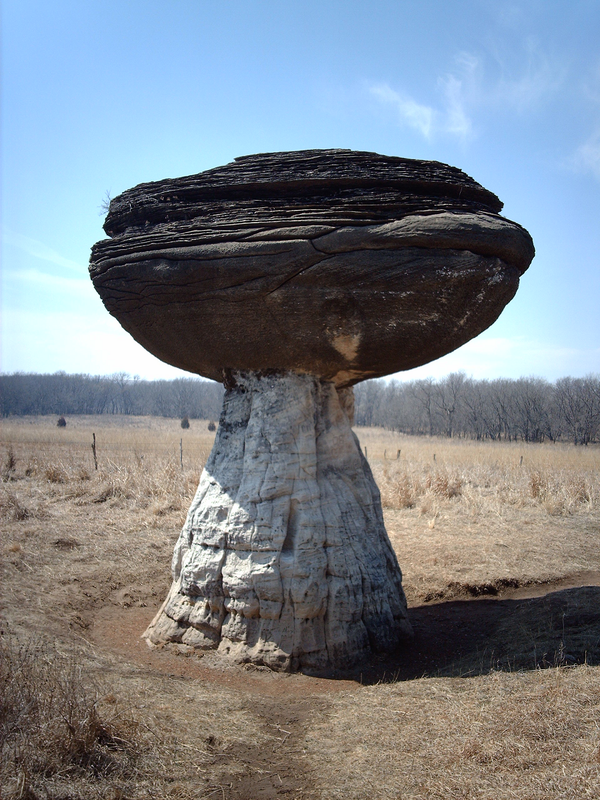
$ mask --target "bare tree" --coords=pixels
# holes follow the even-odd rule
[[[421,408],[425,416],[426,424],[427,428],[425,432],[430,436],[434,435],[435,430],[434,423],[434,398],[436,387],[434,379],[427,378],[410,383],[409,392]]]
[[[560,379],[556,382],[555,393],[555,400],[559,418],[569,439],[575,444],[587,445],[598,436],[600,425],[600,380],[591,375],[581,379],[576,379],[569,377]]]
[[[454,420],[457,413],[461,408],[461,403],[464,392],[466,375],[462,372],[450,373],[445,379],[435,385],[432,396],[433,402],[442,416],[445,435],[450,438],[453,434],[454,428]]]
[[[460,373],[453,373],[440,380],[430,379],[406,382],[382,379],[364,382],[356,387],[355,419],[357,425],[374,425],[410,434],[421,434],[532,441],[566,439],[582,445],[600,441],[600,375],[590,375],[583,378],[562,378],[553,384],[539,378],[499,379],[492,381],[476,381]],[[122,372],[109,376],[71,375],[60,372],[47,375],[17,373],[10,375],[0,375],[0,412],[3,416],[37,414],[67,415],[112,413],[156,415],[173,418],[218,419],[221,409],[223,388],[220,384],[191,377],[148,382]]]

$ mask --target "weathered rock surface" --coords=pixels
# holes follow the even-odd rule
[[[279,669],[317,670],[351,665],[372,652],[391,648],[410,633],[398,562],[384,528],[379,493],[350,425],[351,388],[338,393],[333,384],[311,376],[291,374],[264,376],[235,374],[235,384],[228,390],[215,444],[173,556],[173,588],[146,635],[152,643],[180,642],[199,649],[218,649],[241,661],[249,660]]]
[[[111,238],[93,246],[90,270],[93,282],[107,308],[140,344],[167,363],[225,383],[227,390],[218,436],[175,551],[171,592],[146,634],[151,643],[175,642],[218,651],[280,669],[318,670],[351,665],[372,652],[392,648],[410,632],[398,564],[384,528],[379,494],[350,426],[353,383],[414,367],[453,351],[491,325],[514,294],[535,250],[526,230],[500,216],[501,201],[459,170],[442,164],[337,149],[252,155],[198,175],[137,186],[112,200],[104,228]]]
[[[253,155],[195,176],[140,185],[112,201],[104,229],[113,237],[94,246],[90,270],[95,285],[107,308],[140,344],[166,362],[216,380],[231,370],[288,370],[316,375],[342,386],[424,364],[460,346],[491,325],[518,288],[519,278],[533,258],[533,243],[524,228],[497,215],[502,205],[497,198],[459,170],[442,164],[340,150]]]

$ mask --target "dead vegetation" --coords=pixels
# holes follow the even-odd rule
[[[599,449],[594,447],[583,449],[557,444],[486,443],[473,441],[407,437],[397,434],[388,434],[400,447],[382,447],[381,433],[365,428],[361,436],[378,478],[384,505],[397,509],[427,506],[427,500],[459,500],[463,506],[478,505],[480,511],[497,513],[502,506],[541,510],[553,515],[565,515],[597,510],[600,503],[600,485],[598,477]]]
[[[505,444],[394,435],[371,429],[359,429],[361,441],[366,450],[381,492],[389,532],[405,576],[405,587],[411,602],[495,593],[477,589],[494,584],[515,587],[553,582],[567,575],[600,570],[600,550],[597,546],[598,521],[600,517],[600,449],[550,444]]]
[[[366,798],[591,798],[600,795],[600,451],[589,446],[488,444],[404,437],[372,429],[357,429],[382,491],[386,523],[401,565],[417,638],[409,648],[344,679],[325,680],[225,665],[217,660],[149,649],[138,638],[167,593],[172,549],[213,440],[206,421],[194,421],[182,432],[180,420],[69,418],[66,428],[57,428],[55,417],[4,421],[0,446],[0,516],[2,520],[1,731],[2,797],[34,800],[178,798],[241,800],[280,797],[359,800]],[[96,433],[98,469],[90,445]]]
[[[6,797],[37,797],[35,788],[43,775],[45,790],[57,795],[66,790],[70,796],[99,780],[106,784],[137,782],[143,772],[145,755],[151,754],[155,759],[158,749],[151,731],[132,716],[129,708],[124,708],[114,695],[104,690],[95,678],[86,677],[84,665],[72,656],[61,656],[57,649],[48,643],[32,638],[23,644],[6,633],[0,640],[0,710],[2,750]]]
[[[596,671],[584,666],[574,670],[557,669],[525,673],[492,673],[488,676],[465,679],[440,678],[371,687],[336,698],[334,711],[310,731],[308,738],[309,753],[321,768],[320,788],[325,798],[349,800],[362,800],[367,797],[445,800],[449,798],[509,800],[516,798],[539,800],[546,798],[595,798],[600,790],[600,681]]]

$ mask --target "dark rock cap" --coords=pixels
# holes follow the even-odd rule
[[[104,228],[111,237],[93,247],[89,273],[107,308],[144,347],[168,363],[219,381],[230,370],[262,371],[276,369],[311,373],[344,385],[424,364],[458,347],[489,326],[516,292],[519,279],[535,254],[531,238],[522,227],[498,215],[502,205],[498,198],[458,169],[443,164],[347,150],[314,150],[245,156],[232,163],[192,176],[139,185],[111,201]]]

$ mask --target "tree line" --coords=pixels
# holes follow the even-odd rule
[[[583,445],[600,441],[600,375],[590,375],[584,378],[564,377],[553,383],[540,378],[476,380],[459,371],[436,381],[432,378],[404,382],[383,379],[367,381],[355,386],[355,423],[360,426],[376,426],[413,435],[435,435],[495,440],[520,440],[528,442],[567,441]],[[52,374],[18,373],[0,376],[0,412],[1,416],[20,415],[130,414],[178,418],[219,419],[224,387],[217,383],[193,377],[148,381],[122,373],[106,376],[59,373]]]
[[[83,414],[107,414],[146,415],[179,418],[218,419],[222,405],[223,387],[215,382],[192,377],[150,381],[123,373],[104,376],[58,372],[53,374],[20,373],[0,375],[0,414],[5,417],[12,415],[41,415],[54,414],[63,416]]]
[[[438,380],[430,378],[405,382],[374,380],[359,384],[355,390],[355,423],[361,426],[377,426],[414,435],[432,435],[478,439],[536,442],[551,441],[569,441],[580,446],[600,441],[600,375],[592,375],[582,378],[564,377],[553,383],[540,378],[532,377],[516,379],[475,380],[458,371]]]

